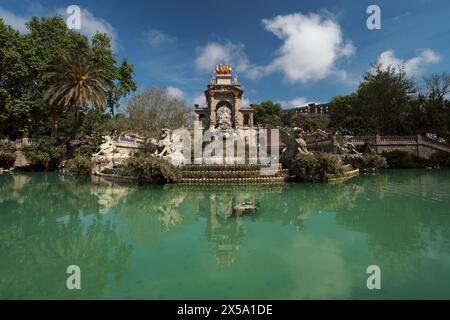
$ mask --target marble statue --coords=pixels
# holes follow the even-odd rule
[[[124,163],[126,159],[130,156],[121,152],[117,147],[112,137],[108,135],[102,137],[104,141],[99,145],[100,150],[92,155],[93,169],[93,173],[97,174],[101,172],[106,169],[111,169],[115,167]]]
[[[222,130],[226,130],[231,128],[232,126],[231,120],[231,116],[229,112],[223,111],[218,115],[218,120],[219,128]]]
[[[312,153],[307,150],[307,146],[306,142],[303,138],[303,130],[300,130],[298,134],[296,139],[297,147],[297,154],[307,155]]]
[[[161,138],[157,142],[157,150],[155,153],[155,155],[162,158],[167,159],[174,165],[179,166],[185,164],[185,158],[183,152],[184,147],[183,142],[178,139],[173,140],[172,133],[171,129],[163,128],[162,131]]]
[[[349,141],[348,137],[344,136],[340,139],[336,139],[336,144],[337,153],[347,155],[345,154],[356,155],[361,155],[361,153],[357,151],[357,149],[355,145]]]

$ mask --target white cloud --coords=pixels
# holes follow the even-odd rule
[[[167,89],[167,94],[170,98],[183,99],[185,94],[184,93],[182,90],[176,87],[168,86]]]
[[[281,47],[277,50],[275,59],[265,66],[257,66],[250,63],[242,44],[235,44],[229,41],[224,43],[210,42],[206,46],[197,48],[198,53],[196,63],[197,69],[212,71],[215,65],[219,63],[231,63],[239,74],[254,79],[264,75],[278,71],[283,73],[286,79],[292,82],[303,82],[320,80],[330,75],[336,75],[342,79],[346,79],[346,72],[335,67],[338,60],[353,55],[355,51],[354,46],[349,42],[344,41],[339,24],[326,12],[322,12],[321,15],[317,14],[304,15],[300,13],[278,16],[272,19],[263,19],[262,22],[266,30],[271,32],[283,41]]]
[[[294,82],[300,81],[301,82],[313,81],[322,79],[333,73],[339,73],[335,65],[340,58],[351,56],[355,51],[354,46],[349,42],[344,41],[339,24],[330,18],[326,18],[317,14],[304,15],[300,13],[282,16],[278,16],[273,19],[264,19],[263,23],[266,29],[274,34],[279,38],[283,40],[283,44],[278,51],[278,55],[267,68],[268,72],[277,71],[281,71],[289,81]]]
[[[226,43],[209,42],[206,46],[196,48],[198,54],[195,63],[197,68],[202,71],[213,71],[216,65],[220,63],[225,64],[231,64],[239,74],[244,74],[250,78],[257,78],[263,69],[250,64],[247,56],[244,51],[244,45],[240,44],[236,44],[229,41],[224,42]]]
[[[149,29],[151,30],[147,30],[144,34],[145,41],[149,43],[152,47],[157,47],[164,44],[169,44],[175,42],[175,38],[159,30],[155,29]]]
[[[25,23],[29,20],[24,17],[15,14],[5,9],[1,8],[0,9],[0,18],[8,25],[22,33],[25,33],[27,30],[25,24]]]
[[[380,54],[377,62],[381,65],[382,68],[387,68],[388,66],[399,67],[404,67],[406,73],[411,76],[420,75],[425,65],[430,64],[438,63],[441,59],[439,54],[430,49],[422,49],[418,56],[412,58],[407,60],[406,61],[395,56],[395,52],[392,50],[387,50]]]
[[[81,30],[76,30],[90,38],[97,33],[105,33],[111,37],[112,41],[112,47],[117,49],[117,34],[115,28],[108,22],[102,18],[96,17],[93,13],[86,9],[81,8]],[[66,8],[60,8],[56,10],[56,13],[60,15],[65,19],[67,19],[69,15],[66,12]]]
[[[81,29],[79,32],[88,36],[91,37],[97,33],[105,33],[112,37],[112,46],[116,48],[117,34],[115,28],[110,23],[103,19],[96,17],[87,9],[81,9]],[[46,16],[40,12],[48,12],[52,15],[57,14],[63,17],[63,19],[67,19],[68,15],[66,12],[66,8],[61,8],[54,10],[47,10],[39,5],[35,5],[33,12],[29,12],[26,16],[22,16],[16,15],[3,8],[0,8],[0,17],[8,24],[22,33],[27,31],[25,24],[31,17],[33,15]]]

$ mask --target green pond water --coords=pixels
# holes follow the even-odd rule
[[[450,171],[394,170],[382,172],[374,176],[362,176],[340,184],[287,184],[283,186],[189,187],[176,186],[154,187],[120,183],[97,178],[92,180],[49,173],[9,174],[0,175],[0,299],[388,299],[427,298],[450,299]],[[369,274],[365,271],[369,265],[378,265],[381,270],[381,290],[368,290],[366,283]],[[81,290],[67,290],[68,265],[78,265],[81,270]],[[238,215],[244,207],[256,209],[252,214]]]

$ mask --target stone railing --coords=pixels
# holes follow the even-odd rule
[[[434,152],[439,151],[450,152],[450,144],[448,143],[442,142],[419,135],[411,136],[385,136],[375,135],[373,136],[346,136],[347,141],[352,143],[357,146],[359,145],[363,145],[367,142],[373,145],[378,153],[385,151],[401,150],[411,152],[416,154],[420,157],[428,158]],[[336,137],[331,137],[327,139],[321,139],[313,141],[307,141],[307,148],[313,151],[318,151],[333,152],[336,139]]]
[[[21,138],[23,139],[18,139],[13,142],[16,148],[16,149],[20,149],[23,145],[31,145],[37,143],[38,139],[34,138]]]
[[[421,137],[423,142],[431,144],[437,146],[439,146],[446,149],[450,151],[450,143],[443,142],[437,141],[437,140],[426,137]]]

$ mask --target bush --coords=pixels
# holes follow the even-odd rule
[[[48,170],[53,169],[57,169],[62,161],[66,153],[66,148],[65,144],[60,144],[54,139],[47,137],[41,137],[36,144],[23,146],[22,150],[31,167],[38,169],[43,169]]]
[[[416,156],[408,152],[404,151],[395,150],[390,152],[383,152],[383,156],[386,158],[387,162],[389,168],[423,168],[427,166],[427,161]]]
[[[176,182],[180,178],[181,172],[179,168],[175,166],[167,160],[152,155],[136,154],[127,160],[126,164],[122,171],[122,175],[126,175],[136,177],[139,182],[153,184],[163,184]]]
[[[363,155],[362,159],[363,167],[369,169],[378,169],[387,168],[387,161],[385,157],[381,155],[379,155],[375,153],[367,153]]]
[[[308,182],[326,182],[331,175],[338,176],[343,174],[342,164],[340,158],[336,155],[325,153],[317,153],[319,154],[305,155],[298,155],[293,159],[291,163],[290,168],[291,173],[295,175],[298,180]]]
[[[72,159],[67,160],[65,166],[67,173],[81,175],[89,175],[91,174],[92,164],[91,158],[87,156],[79,154],[80,155],[78,155]]]
[[[13,143],[7,140],[0,140],[0,168],[9,168],[13,166],[15,161],[15,148]]]
[[[446,168],[450,168],[450,153],[439,151],[441,152],[439,152],[432,154],[429,160],[431,165]]]

